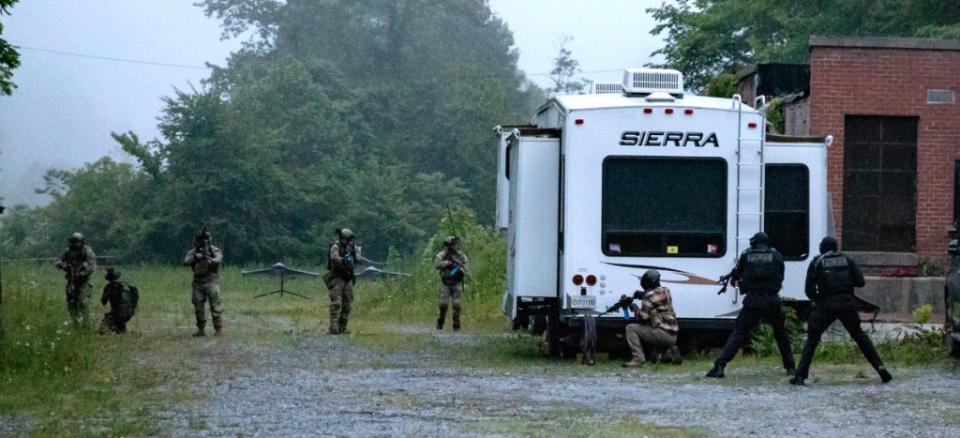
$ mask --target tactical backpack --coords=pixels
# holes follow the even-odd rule
[[[853,277],[847,257],[837,252],[831,251],[820,256],[816,263],[817,278],[816,278],[819,295],[824,298],[839,295],[848,294],[852,294],[854,288]]]
[[[124,284],[123,292],[122,293],[124,302],[129,303],[131,314],[133,314],[138,306],[139,298],[139,289],[135,286],[131,284]]]
[[[782,281],[780,266],[777,260],[776,253],[773,249],[759,250],[752,249],[745,252],[742,257],[745,257],[745,262],[739,280],[739,285],[742,289],[746,288],[748,292],[756,290],[775,293],[779,291]]]

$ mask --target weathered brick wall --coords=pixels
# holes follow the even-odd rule
[[[920,257],[936,259],[939,263],[946,263],[947,228],[953,221],[954,164],[960,157],[960,104],[927,104],[927,89],[950,89],[960,94],[960,51],[822,47],[811,47],[810,134],[815,135],[834,135],[835,141],[828,154],[828,185],[833,197],[838,237],[842,242],[844,143],[844,115],[906,116],[919,118],[917,163],[918,171],[916,234],[917,253]]]

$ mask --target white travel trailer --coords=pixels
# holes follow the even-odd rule
[[[671,289],[682,335],[700,330],[730,329],[741,305],[735,289],[718,296],[718,278],[729,272],[752,234],[764,229],[786,260],[786,276],[781,296],[802,302],[805,271],[820,239],[828,233],[829,206],[826,179],[826,149],[832,138],[791,138],[768,136],[763,113],[742,103],[738,95],[731,99],[694,96],[684,93],[682,75],[675,70],[629,69],[617,91],[554,97],[539,108],[530,125],[497,127],[499,148],[497,226],[507,229],[507,285],[502,309],[517,327],[545,321],[552,353],[561,351],[560,339],[582,324],[584,313],[596,315],[639,288],[639,277],[649,268],[660,270],[663,284]],[[625,314],[604,314],[597,320],[600,328],[623,328]]]

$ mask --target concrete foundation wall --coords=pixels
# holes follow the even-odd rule
[[[883,277],[866,277],[866,287],[857,290],[857,295],[866,300],[879,306],[881,310],[879,320],[911,321],[911,313],[920,306],[930,303],[933,307],[932,321],[942,322],[944,315],[944,292],[945,282],[942,277],[895,278]]]

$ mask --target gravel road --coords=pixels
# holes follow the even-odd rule
[[[681,430],[711,436],[958,436],[960,429],[960,371],[935,368],[893,369],[896,379],[885,386],[863,366],[836,367],[829,375],[800,388],[789,386],[777,369],[738,359],[728,367],[728,378],[719,381],[702,379],[703,370],[678,372],[666,369],[621,370],[612,367],[584,368],[567,364],[498,368],[458,367],[438,356],[438,350],[384,353],[354,345],[346,338],[319,335],[300,338],[285,347],[236,345],[214,340],[199,342],[192,356],[209,364],[192,388],[208,396],[206,400],[160,412],[161,429],[175,435],[230,436],[302,436],[306,435],[377,436],[524,435],[558,429],[573,436],[603,434],[605,422],[629,417],[643,424],[692,428]],[[469,334],[436,334],[440,342],[464,345],[477,340]]]

